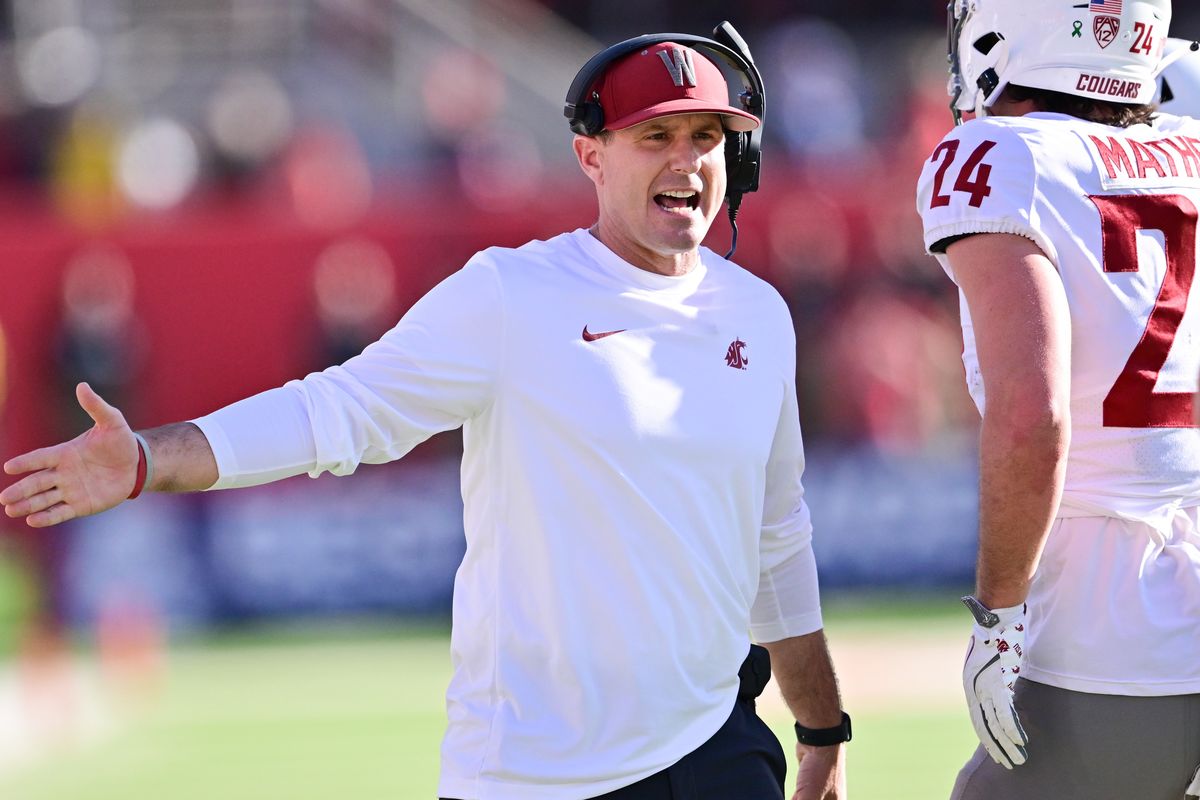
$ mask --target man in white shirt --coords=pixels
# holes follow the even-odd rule
[[[599,218],[594,226],[516,248],[484,250],[418,302],[389,333],[344,364],[234,404],[205,417],[134,434],[121,415],[83,384],[76,394],[96,425],[77,439],[9,460],[7,473],[31,473],[0,494],[8,514],[39,528],[105,510],[142,491],[185,491],[254,485],[301,473],[350,473],[360,464],[392,461],[435,432],[464,426],[463,488],[467,550],[454,587],[451,680],[439,794],[460,800],[701,799],[782,798],[784,761],[779,743],[755,714],[754,701],[769,673],[765,650],[750,647],[750,634],[767,645],[783,695],[798,719],[800,770],[796,799],[844,798],[842,743],[850,737],[823,635],[808,513],[801,483],[803,455],[795,398],[795,341],[788,310],[771,287],[700,245],[726,195],[725,137],[754,129],[760,119],[730,104],[725,78],[705,54],[669,41],[655,41],[606,63],[590,94],[604,121],[594,134],[576,135],[573,151],[598,192]]]
[[[962,676],[971,718],[981,746],[959,774],[954,800],[1085,798],[1092,800],[1181,800],[1200,761],[1200,440],[1192,415],[1200,356],[1200,304],[1188,299],[1194,288],[1200,196],[1200,122],[1153,112],[1171,13],[1170,0],[957,0],[951,3],[951,86],[955,115],[976,115],[945,137],[924,167],[917,198],[927,246],[960,288],[968,387],[982,414],[979,551],[976,596],[964,598],[976,621]]]

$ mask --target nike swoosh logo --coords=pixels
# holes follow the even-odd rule
[[[591,342],[610,336],[623,332],[627,329],[623,329],[596,333],[589,332],[587,325],[585,325],[582,332],[582,338],[587,342]]]

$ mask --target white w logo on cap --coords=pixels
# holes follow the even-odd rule
[[[674,85],[683,88],[685,79],[690,87],[697,87],[697,82],[692,57],[692,52],[684,48],[670,48],[670,56],[667,50],[661,50],[657,53],[671,75]]]

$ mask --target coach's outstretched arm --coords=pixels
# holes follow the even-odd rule
[[[103,400],[87,383],[80,383],[76,390],[78,401],[95,423],[92,428],[70,441],[17,456],[3,465],[9,475],[32,473],[0,492],[0,500],[9,518],[25,517],[31,527],[46,527],[107,510],[128,499],[136,484],[140,456],[135,435],[120,411]],[[193,423],[177,423],[142,432],[150,448],[154,472],[143,489],[161,491],[197,491],[213,486],[219,475],[211,447],[203,433]]]

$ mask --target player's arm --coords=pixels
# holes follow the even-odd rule
[[[138,481],[140,454],[136,437],[119,410],[107,403],[85,383],[77,387],[77,400],[94,421],[93,427],[70,441],[26,453],[10,460],[3,466],[8,474],[29,474],[0,493],[0,500],[8,517],[25,517],[31,527],[45,527],[107,510],[128,499]],[[217,467],[207,439],[193,423],[178,423],[143,432],[143,437],[150,449],[145,459],[150,471],[143,476],[143,490],[168,491],[190,491],[208,488],[217,480]]]
[[[834,671],[823,630],[763,644],[771,653],[772,671],[788,706],[797,721],[805,728],[819,730],[836,728],[842,724],[842,706]],[[797,785],[793,800],[835,800],[846,797],[844,744],[813,746],[797,744],[799,763]]]
[[[980,234],[951,243],[946,252],[956,280],[965,295],[973,326],[986,397],[980,441],[980,522],[976,597],[991,609],[1022,605],[1061,497],[1069,438],[1070,346],[1070,318],[1062,283],[1052,263],[1031,240],[1013,234]]]
[[[973,728],[986,752],[1001,766],[1011,769],[1027,761],[1029,740],[1016,714],[1014,690],[1022,661],[1025,626],[1024,601],[1061,494],[1069,432],[1070,320],[1061,280],[1054,267],[1055,244],[1031,222],[1039,200],[1037,164],[1029,145],[1010,120],[996,117],[973,120],[949,133],[925,163],[918,187],[917,206],[923,220],[925,243],[955,280],[965,298],[974,345],[969,381],[983,416],[980,444],[980,515],[977,600],[968,601],[976,618],[962,671],[964,693]]]

